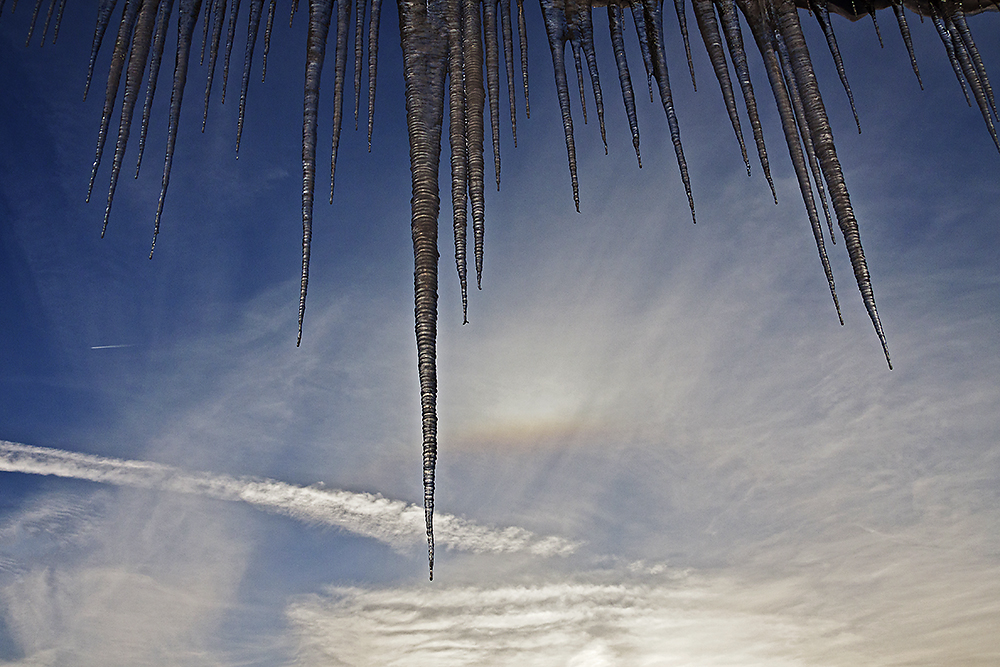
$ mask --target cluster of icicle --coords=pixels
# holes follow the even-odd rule
[[[436,453],[436,344],[439,190],[437,180],[445,104],[447,98],[456,261],[465,312],[467,303],[466,228],[471,203],[477,285],[481,280],[483,255],[485,104],[489,104],[496,183],[500,184],[500,62],[506,70],[511,130],[517,145],[512,0],[398,0],[413,192],[411,225],[415,259],[415,313],[422,412],[424,496],[430,572],[433,578],[433,514]],[[831,11],[854,20],[891,6],[919,83],[919,75],[903,7],[933,20],[968,101],[971,90],[995,142],[996,107],[986,73],[966,21],[966,15],[997,7],[989,1],[887,0],[692,0],[695,17],[750,173],[729,67],[731,62],[745,104],[762,170],[774,194],[739,18],[741,13],[761,56],[781,120],[781,125],[838,316],[840,312],[816,200],[824,212],[831,242],[835,242],[829,200],[844,240],[863,300],[889,361],[856,221],[800,23],[798,8],[805,8],[819,21],[853,109],[853,101],[830,20]],[[605,13],[634,150],[641,166],[635,99],[624,43],[626,9],[631,14],[652,102],[655,87],[662,103],[693,218],[694,204],[671,93],[664,44],[662,0],[540,0],[563,122],[574,199],[579,210],[577,171],[565,45],[573,56],[585,121],[583,61],[587,68],[603,139],[604,135],[603,99],[594,44],[594,12]],[[336,16],[333,139],[331,155],[331,202],[348,59],[353,48],[355,120],[357,126],[363,70],[364,35],[368,35],[368,137],[371,144],[381,0],[309,0],[303,116],[302,267],[298,338],[300,342],[308,279],[315,182],[319,87],[330,27]],[[175,0],[124,0],[114,45],[88,198],[93,188],[124,72],[124,89],[104,224],[105,230],[144,76],[146,83],[139,137],[139,162],[142,157],[153,98]],[[155,217],[153,245],[158,231],[170,174],[182,100],[197,22],[202,19],[201,61],[209,51],[203,130],[223,32],[225,28],[221,95],[224,102],[241,0],[219,0],[177,0],[177,41],[161,192]],[[259,26],[264,22],[263,70],[275,15],[276,0],[257,0],[250,0],[236,142],[238,151]],[[87,78],[88,89],[98,53],[118,0],[100,0]],[[516,0],[519,54],[526,116],[528,112],[527,47],[523,0]],[[54,16],[52,40],[56,38],[66,0],[49,0],[42,30],[43,44]],[[674,0],[677,18],[694,84],[684,0]],[[35,1],[27,42],[34,35],[43,0]],[[293,17],[299,0],[291,0]]]

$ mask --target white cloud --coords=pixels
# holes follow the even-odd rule
[[[0,470],[80,479],[116,485],[175,492],[222,500],[245,502],[255,507],[310,523],[340,527],[357,534],[376,539],[398,549],[407,548],[424,540],[424,508],[372,494],[296,486],[273,480],[258,480],[203,473],[191,473],[164,464],[104,457],[0,441]],[[567,555],[576,550],[578,544],[553,536],[538,536],[523,528],[513,527],[492,529],[452,515],[441,513],[436,516],[436,541],[444,547],[476,553],[507,553],[524,551],[539,556]]]
[[[66,549],[60,539],[47,546],[36,544],[38,535],[17,535],[4,545],[20,557],[17,569],[5,575],[0,589],[5,635],[14,646],[4,645],[5,658],[17,665],[59,666],[150,665],[227,665],[226,648],[217,636],[222,622],[233,612],[249,554],[244,536],[231,523],[232,517],[207,511],[200,500],[185,496],[126,493],[116,495],[116,503],[94,503],[85,498],[76,505],[80,510],[54,524],[43,515],[61,515],[62,498],[42,498],[11,521],[10,526],[34,525],[43,533],[78,535],[74,549]],[[35,548],[30,557],[19,550],[27,543]],[[49,499],[54,507],[48,512],[44,511]],[[76,524],[87,528],[84,537]]]
[[[372,589],[332,587],[323,595],[304,596],[289,606],[287,614],[299,643],[298,666],[432,664],[443,667],[466,665],[551,667],[608,665],[821,667],[884,666],[903,664],[992,664],[1000,655],[995,642],[1000,564],[955,552],[944,554],[916,547],[904,549],[862,536],[818,551],[823,567],[805,567],[790,557],[783,568],[765,576],[740,566],[713,572],[635,577],[620,571],[570,576],[541,575],[546,583],[516,584],[507,583]]]
[[[813,640],[845,631],[836,622],[796,618],[790,613],[740,610],[725,598],[725,586],[687,582],[669,585],[623,585],[560,583],[532,586],[421,588],[370,591],[334,587],[327,596],[312,596],[293,605],[287,613],[301,638],[300,665],[319,665],[332,659],[336,664],[359,665],[433,664],[448,667],[455,665],[505,665],[602,667],[606,665],[800,665],[793,656]]]

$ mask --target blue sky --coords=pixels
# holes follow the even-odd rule
[[[81,102],[94,9],[71,2],[56,46],[22,45],[30,6],[0,20],[0,217],[0,439],[6,441],[0,491],[0,660],[12,665],[167,664],[196,665],[701,665],[994,664],[1000,560],[998,197],[1000,160],[977,111],[966,106],[932,25],[910,18],[926,91],[920,92],[890,15],[880,15],[886,46],[880,50],[870,23],[835,20],[864,133],[858,135],[820,34],[804,21],[858,219],[895,370],[888,372],[840,243],[830,249],[846,324],[839,327],[756,54],[750,56],[780,203],[775,207],[758,168],[748,180],[701,42],[692,43],[700,90],[692,93],[673,19],[667,18],[668,57],[699,222],[692,226],[660,105],[640,104],[643,168],[637,170],[605,38],[599,37],[610,155],[575,107],[582,213],[574,211],[547,48],[537,7],[527,2],[532,118],[518,117],[518,149],[503,131],[503,192],[488,191],[484,290],[470,293],[470,325],[463,326],[447,235],[442,236],[439,366],[440,449],[437,505],[451,531],[430,584],[412,504],[420,502],[419,403],[413,336],[408,156],[395,11],[383,12],[374,142],[344,127],[334,205],[318,204],[304,341],[294,347],[301,225],[299,213],[303,13],[290,31],[279,7],[265,84],[253,83],[239,161],[235,159],[235,76],[224,107],[215,88],[206,133],[198,131],[205,68],[192,68],[165,215],[154,258],[147,260],[162,164],[164,72],[140,179],[121,178],[107,235],[100,239],[108,154],[90,204],[84,204],[109,54],[106,43],[89,100]],[[970,18],[988,69],[996,66],[995,15]],[[326,78],[319,145],[328,145],[333,80]],[[642,91],[638,51],[629,53],[637,90]]]

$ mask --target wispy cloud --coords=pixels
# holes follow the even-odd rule
[[[308,523],[339,527],[354,533],[378,540],[398,549],[408,548],[423,541],[423,509],[414,505],[372,494],[293,485],[271,479],[253,479],[185,471],[175,467],[152,462],[119,459],[0,441],[0,470],[4,471],[72,478],[108,484],[190,494],[221,500],[244,502],[269,512],[285,515]],[[579,544],[554,536],[540,536],[520,527],[491,528],[451,515],[441,513],[436,516],[436,540],[446,547],[474,553],[503,553],[524,552],[543,557],[571,554]]]
[[[838,586],[821,575],[798,572],[763,579],[738,571],[645,575],[641,581],[622,572],[552,578],[531,585],[411,586],[378,590],[333,586],[323,595],[304,596],[288,607],[287,616],[299,642],[298,666],[433,664],[437,666],[488,665],[603,667],[613,665],[727,665],[785,667],[845,667],[856,664],[883,666],[902,664],[992,664],[998,656],[995,645],[996,587],[989,584],[978,591],[972,583],[977,577],[994,578],[997,567],[963,569],[955,574],[941,575],[939,560],[867,551],[886,566],[861,585],[856,581],[858,561],[850,561],[853,574],[832,572]]]
[[[291,607],[287,616],[301,636],[300,665],[338,664],[355,665],[395,665],[425,663],[447,667],[461,665],[569,665],[595,667],[625,664],[688,665],[800,665],[796,656],[818,640],[827,645],[842,643],[843,625],[836,622],[813,618],[797,618],[788,612],[739,609],[726,598],[727,586],[688,582],[658,585],[618,585],[564,582],[538,586],[458,587],[431,590],[414,588],[377,591],[334,587],[326,597],[313,596]]]

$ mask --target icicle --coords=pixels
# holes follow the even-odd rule
[[[875,9],[873,5],[869,5],[869,14],[872,20],[874,29],[876,33],[880,48],[884,48],[884,44],[882,38],[875,13]]]
[[[966,21],[964,13],[959,6],[950,17],[960,36],[960,40],[964,45],[989,105],[994,115],[997,116],[997,110],[992,89],[983,63],[979,52]]]
[[[649,50],[652,57],[653,75],[657,82],[661,99],[666,116],[680,172],[692,214],[692,221],[696,222],[694,203],[686,161],[684,156],[680,138],[680,134],[672,99],[663,42],[662,15],[662,5],[656,0],[642,0],[645,17],[645,24],[654,28],[648,33],[649,43]]]
[[[480,0],[464,0],[464,13],[465,83],[467,99],[466,107],[469,172],[469,194],[472,212],[474,239],[474,252],[477,276],[477,287],[481,290],[484,244],[485,215],[484,115],[485,95],[483,76],[483,50],[481,20],[479,12]]]
[[[695,16],[705,45],[716,76],[719,82],[724,102],[728,112],[732,126],[740,147],[742,156],[749,176],[751,171],[737,110],[734,93],[724,51],[722,45],[722,38],[716,17],[712,0],[692,0]]]
[[[96,24],[89,63],[84,94],[84,99],[86,99],[92,79],[98,53],[103,40],[103,37],[110,22],[111,15],[118,0],[100,0],[98,7],[98,15]]]
[[[206,50],[208,43],[209,32],[211,27],[211,19],[215,12],[215,4],[217,0],[209,0],[209,4],[205,7],[205,18],[204,22],[200,58],[199,64],[204,66],[204,61]]]
[[[504,48],[504,62],[507,78],[511,127],[514,147],[517,147],[516,120],[515,89],[513,63],[514,56],[513,49],[513,41],[511,17],[510,0],[499,0]]]
[[[332,12],[333,0],[309,0],[309,17],[304,92],[302,155],[303,174],[302,203],[303,236],[302,245],[302,270],[299,305],[297,346],[301,344],[302,332],[308,284],[315,180],[317,130],[320,82]]]
[[[127,0],[120,24],[115,46],[110,65],[101,125],[98,138],[95,160],[93,166],[86,199],[89,202],[100,163],[115,102],[120,81],[120,76],[125,64],[126,53],[140,4],[140,0]]]
[[[209,57],[209,63],[205,93],[204,110],[202,128],[203,133],[206,127],[210,96],[218,54],[218,50],[221,39],[222,26],[225,15],[226,5],[226,0],[214,0],[213,9],[214,9],[213,28]]]
[[[815,184],[817,192],[829,230],[831,241],[835,243],[835,237],[832,220],[826,196],[822,171],[818,161],[810,128],[808,124],[801,86],[796,77],[786,46],[781,39],[776,39],[775,46],[781,59],[782,69],[794,112],[799,128],[802,143]]]
[[[519,44],[522,80],[525,98],[525,116],[530,119],[530,108],[528,90],[528,72],[527,29],[525,24],[523,8],[523,0],[517,0],[518,14]]]
[[[968,105],[971,107],[971,99],[968,92],[962,70],[957,57],[955,48],[950,35],[941,16],[934,12],[931,17],[941,39],[954,72],[963,92]]]
[[[164,169],[154,226],[154,230],[150,254],[151,259],[155,249],[165,197],[168,186],[179,122],[179,119],[190,56],[190,52],[194,29],[203,0],[180,0],[178,22],[178,42],[169,112],[168,133]]]
[[[357,131],[360,105],[360,99],[363,57],[363,48],[364,22],[367,6],[366,0],[356,0],[355,50],[355,74],[354,81],[355,103],[354,107],[355,127],[355,131]]]
[[[369,25],[369,61],[368,114],[368,150],[371,151],[374,117],[378,46],[378,37],[380,21],[380,12],[381,0],[372,0],[372,7]]]
[[[469,101],[465,86],[465,52],[463,48],[463,34],[464,24],[462,20],[463,0],[446,0],[445,15],[448,39],[449,134],[451,178],[451,196],[456,267],[460,282],[463,313],[463,324],[467,324],[467,214],[467,195],[469,180],[469,148],[466,105]]]
[[[849,101],[855,119],[859,134],[861,133],[861,127],[852,92],[848,80],[836,37],[831,23],[827,0],[810,0],[810,4],[814,11],[818,22],[826,37],[827,43],[835,63],[837,71]]]
[[[780,66],[769,37],[764,34],[763,27],[753,20],[748,21],[765,64],[765,69],[774,95],[786,142],[817,248],[841,325],[843,321],[831,266],[825,247],[822,228],[818,215],[801,142],[790,96],[783,77]]]
[[[247,42],[245,51],[243,75],[241,85],[236,142],[236,153],[238,158],[244,122],[246,103],[251,73],[253,55],[263,10],[263,0],[251,0],[248,24]]]
[[[299,0],[292,0],[291,4],[291,8],[289,18],[289,27],[292,27],[293,23],[294,17],[297,12]]]
[[[131,52],[128,61],[120,124],[113,162],[107,205],[102,230],[102,238],[108,225],[114,195],[130,133],[131,122],[140,91],[153,36],[159,0],[141,0],[141,5],[133,36]]]
[[[404,62],[405,94],[412,180],[411,225],[414,251],[415,325],[421,393],[424,504],[430,578],[433,579],[434,548],[433,523],[435,470],[437,456],[436,373],[436,336],[438,253],[437,246],[439,201],[437,177],[439,167],[445,72],[447,68],[448,38],[437,21],[442,13],[442,0],[400,0],[399,5],[401,38]]]
[[[50,24],[58,2],[58,0],[50,0],[49,8],[48,8],[39,46],[44,46],[45,40],[47,36]]]
[[[644,12],[641,2],[636,2],[629,7],[632,14],[638,40],[646,74],[650,100],[651,104],[654,100],[652,83],[653,67],[652,56],[650,52],[648,34]]]
[[[787,48],[800,92],[805,103],[806,117],[815,146],[816,153],[827,184],[863,300],[877,334],[890,369],[892,368],[885,337],[876,307],[869,273],[861,243],[859,231],[834,145],[833,136],[819,90],[794,3],[790,0],[780,0],[776,9],[778,25],[782,40]]]
[[[823,238],[823,227],[820,223],[813,194],[812,186],[809,181],[809,171],[806,167],[806,160],[802,148],[801,138],[798,132],[793,111],[792,99],[781,73],[773,50],[769,48],[764,60],[768,62],[767,71],[778,107],[782,128],[785,133],[785,142],[788,146],[788,152],[795,170],[795,176],[799,183],[799,190],[802,194],[802,200],[805,205],[816,246],[830,292],[840,325],[844,326],[844,317],[840,310],[840,301],[837,297],[837,286],[833,278],[833,271]]]
[[[576,41],[571,39],[569,42],[576,72],[578,85],[580,96],[583,121],[585,125],[588,123],[582,65],[578,45]]]
[[[223,71],[223,81],[221,95],[221,103],[224,104],[226,96],[228,82],[229,68],[232,50],[235,39],[235,33],[239,9],[241,4],[240,0],[233,0],[231,11],[224,56]]]
[[[639,167],[641,168],[640,144],[634,93],[628,68],[622,27],[623,17],[623,10],[620,5],[608,3],[608,11],[609,29],[611,34],[612,46],[615,56],[623,96],[623,100]]]
[[[777,205],[776,193],[771,174],[762,129],[750,76],[739,20],[733,0],[716,0],[716,4],[725,34],[730,57],[737,72],[737,78],[740,84],[746,108],[751,125],[763,173],[771,190],[773,199]]]
[[[990,134],[999,152],[1000,150],[1000,141],[990,114],[990,102],[987,98],[986,90],[972,62],[968,51],[957,28],[951,18],[946,16],[944,20],[946,28],[950,34],[956,55],[969,86],[972,90]]]
[[[542,4],[543,17],[553,61],[556,88],[561,111],[568,157],[574,201],[578,213],[579,211],[579,193],[573,124],[571,115],[569,86],[566,73],[564,47],[568,39],[565,13],[562,5],[547,1]]]
[[[270,39],[272,31],[276,8],[276,0],[270,0],[265,29],[264,42],[264,50],[262,56],[262,74],[261,79],[262,83],[266,80],[267,62],[267,58],[269,53]]]
[[[66,0],[60,0],[53,29],[53,35],[51,43],[55,44],[57,40],[66,4]]]
[[[174,0],[161,0],[157,21],[156,32],[153,40],[152,51],[150,59],[147,87],[140,130],[138,153],[135,174],[137,179],[143,156],[151,111],[159,71],[161,64],[167,30]]]
[[[923,91],[923,86],[916,60],[909,28],[905,17],[903,3],[899,0],[893,0],[892,7],[898,23],[901,35],[904,41],[911,63],[912,68],[917,78],[919,86]]]
[[[337,34],[335,64],[334,99],[333,129],[331,155],[330,195],[329,202],[333,204],[333,198],[337,157],[343,114],[342,110],[346,72],[348,33],[350,20],[351,0],[337,0]]]
[[[684,0],[674,0],[678,22],[682,36],[683,43],[691,77],[693,87],[696,92],[697,89],[694,66],[690,46],[686,18],[686,13],[684,4]]]
[[[42,0],[37,0],[33,10],[25,42],[25,46],[28,46],[33,35],[42,2]],[[44,37],[42,41],[44,42]]]
[[[591,8],[587,5],[574,5],[568,17],[569,21],[570,32],[579,43],[579,47],[586,59],[597,111],[601,135],[606,155],[608,154],[604,115],[603,97],[600,82],[594,39]]]
[[[501,168],[499,130],[499,47],[497,17],[497,0],[483,0],[484,33],[486,56],[487,88],[491,123],[495,178],[498,192],[500,189],[500,172]]]

